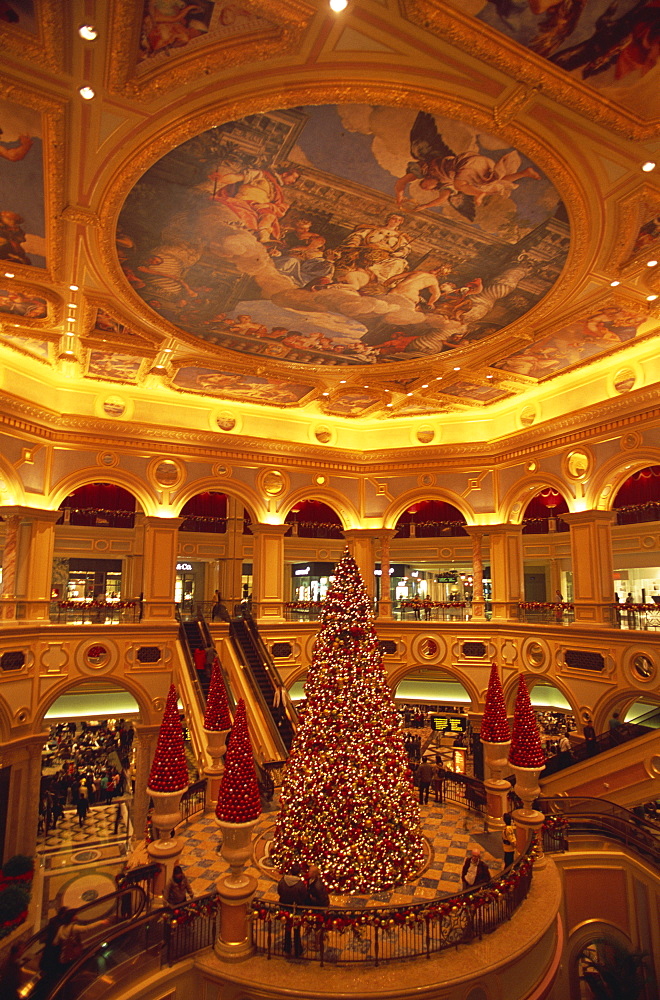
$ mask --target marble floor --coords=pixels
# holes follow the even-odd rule
[[[421,807],[423,833],[431,849],[428,864],[418,877],[392,891],[366,896],[331,895],[331,904],[338,906],[361,907],[418,902],[433,898],[439,894],[450,894],[461,890],[460,874],[464,860],[471,849],[478,847],[493,875],[503,868],[500,834],[484,834],[483,818],[451,803],[440,804],[430,803]],[[196,896],[213,891],[217,877],[229,870],[218,851],[219,833],[214,817],[210,812],[179,832],[185,841],[180,861]],[[252,864],[245,870],[257,880],[256,896],[268,900],[277,901],[277,874],[269,874],[267,859],[265,863]],[[271,811],[263,813],[254,831],[255,857],[263,857],[265,843],[272,835],[277,808],[274,803]]]

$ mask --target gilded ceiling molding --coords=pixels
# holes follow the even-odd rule
[[[38,32],[36,36],[15,27],[9,22],[2,22],[2,43],[4,51],[12,54],[23,60],[29,60],[44,69],[55,71],[63,69],[64,31],[66,19],[63,15],[62,0],[41,0],[35,3],[35,13],[37,18]]]
[[[128,319],[114,307],[114,303],[98,296],[90,295],[85,298],[81,335],[98,348],[106,340],[108,349],[116,347],[131,349],[136,353],[143,354],[145,350],[151,348],[156,352],[164,341],[163,336],[155,331],[137,325],[134,318]],[[126,328],[131,333],[124,333],[120,330],[116,331],[104,331],[93,326],[98,309],[103,311],[121,327]],[[108,340],[111,333],[112,341]]]
[[[146,66],[142,74],[136,74],[138,48],[143,8],[133,0],[114,0],[110,18],[113,25],[113,58],[109,61],[108,78],[108,90],[122,96],[146,99],[159,96],[217,72],[219,63],[224,70],[243,64],[251,64],[298,53],[304,43],[304,36],[316,13],[316,8],[304,0],[261,0],[258,4],[245,0],[245,5],[266,20],[273,22],[272,27],[252,34],[242,34],[226,39],[211,40],[176,51],[168,60],[159,63],[150,71]]]
[[[89,209],[82,207],[68,204],[63,210],[60,216],[64,221],[82,225],[88,227],[94,227],[98,228],[100,221],[97,213]]]
[[[618,217],[617,233],[618,237],[610,257],[611,267],[624,277],[629,277],[646,266],[646,261],[649,256],[649,249],[643,247],[633,254],[634,244],[640,228],[651,216],[660,215],[660,190],[643,184],[619,203],[617,207]],[[657,257],[657,247],[652,254]]]
[[[471,15],[463,14],[456,8],[447,6],[440,0],[401,0],[401,6],[405,17],[413,24],[456,46],[471,56],[482,60],[532,88],[538,87],[547,96],[582,115],[590,121],[601,125],[624,137],[636,140],[653,139],[657,134],[658,122],[646,121],[625,108],[610,101],[591,88],[552,65],[549,61],[526,48],[521,52],[521,47],[501,33],[495,34]]]

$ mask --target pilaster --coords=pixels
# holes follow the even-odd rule
[[[266,524],[261,523],[251,525],[254,538],[253,559],[253,588],[252,597],[256,616],[261,620],[276,621],[284,621],[284,537],[289,528],[289,524]]]
[[[522,538],[522,525],[507,524],[489,525],[488,530],[490,541],[491,574],[492,580],[492,620],[517,620],[519,613],[519,604],[524,598],[524,572]]]
[[[611,624],[613,596],[613,561],[611,527],[616,515],[613,511],[590,510],[561,515],[570,526],[570,535],[573,582],[574,619],[576,625],[603,627]]]

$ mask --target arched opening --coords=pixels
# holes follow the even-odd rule
[[[462,513],[453,505],[445,501],[439,500],[422,500],[413,504],[404,511],[396,522],[396,538],[433,537],[458,537],[467,535],[465,528],[466,520]]]
[[[627,526],[660,521],[660,465],[646,467],[630,475],[621,486],[614,497],[612,508],[616,513],[616,530],[625,540],[625,544],[613,553],[614,563],[614,589],[620,602],[625,602],[627,598],[636,604],[660,604],[660,563],[653,549],[647,550],[645,545],[635,544],[630,537],[636,529]],[[634,620],[633,613],[628,613],[625,618]]]
[[[140,508],[135,496],[121,485],[101,482],[83,485],[72,491],[60,504],[61,515],[57,524],[51,595],[58,603],[100,601],[114,603],[136,597],[141,588],[136,582],[127,578],[125,561],[120,557],[112,556],[112,537],[117,531],[118,551],[125,551],[125,532],[135,527],[135,516]],[[98,545],[98,554],[91,558],[70,554],[79,546],[72,544],[72,536],[78,536],[81,531],[93,539],[103,538],[103,546]]]
[[[333,576],[336,561],[329,557],[326,549],[327,541],[344,539],[341,517],[328,503],[314,499],[304,499],[295,503],[285,518],[285,524],[289,526],[285,536],[285,559],[289,568],[290,588],[290,604],[298,609],[295,614],[318,613],[318,603],[324,599]]]
[[[178,530],[185,532],[225,533],[227,529],[227,495],[217,491],[204,491],[191,498],[182,508],[180,515],[183,520]]]
[[[568,505],[563,496],[557,491],[550,487],[544,487],[530,499],[525,508],[524,515],[522,521],[522,534],[547,534],[551,532],[569,532],[569,524],[562,519],[562,514],[568,513]]]

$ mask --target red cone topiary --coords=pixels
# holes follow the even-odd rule
[[[501,683],[496,662],[492,664],[486,699],[485,710],[481,726],[480,739],[485,742],[494,743],[508,743],[511,739],[511,735]]]
[[[171,684],[169,691],[167,701],[159,732],[156,750],[149,778],[148,789],[160,792],[173,792],[185,789],[189,784],[182,726],[177,705],[178,697],[175,686]]]
[[[220,820],[233,823],[243,823],[257,819],[261,812],[261,805],[259,789],[256,777],[253,755],[248,729],[245,704],[242,698],[238,704],[225,758],[225,771],[221,782],[215,816]]]
[[[509,756],[509,762],[513,765],[525,768],[543,768],[546,758],[541,743],[538,725],[535,718],[524,677],[520,676],[517,696],[514,711],[513,733]]]
[[[228,701],[220,664],[216,658],[213,666],[204,719],[204,729],[211,731],[217,731],[228,730],[232,725]]]

